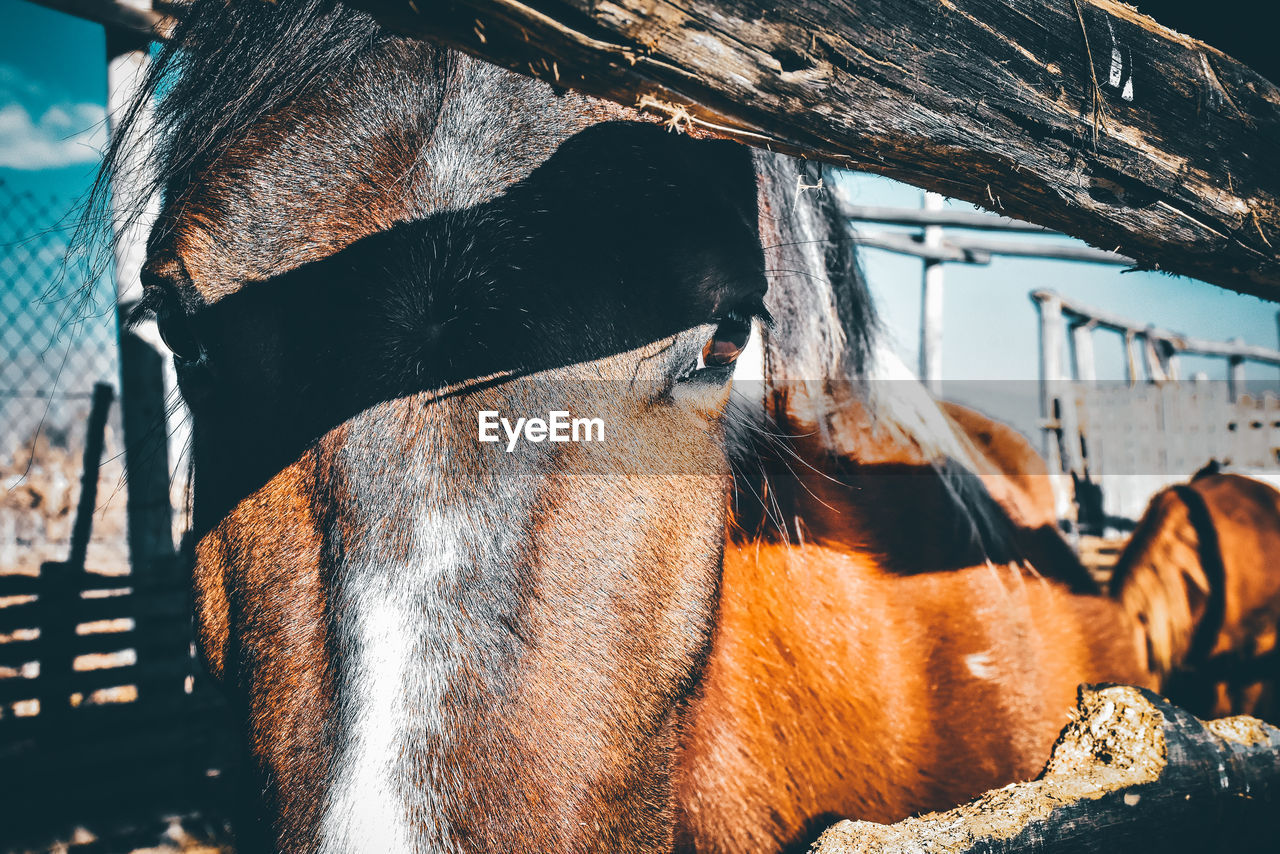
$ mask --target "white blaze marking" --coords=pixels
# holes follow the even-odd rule
[[[343,747],[335,775],[335,783],[323,822],[321,852],[329,854],[364,852],[405,852],[414,850],[411,831],[407,825],[403,798],[397,793],[396,768],[399,740],[404,736],[400,724],[409,664],[408,655],[414,645],[398,603],[379,595],[352,606],[350,617],[355,623],[349,640],[355,646],[354,666],[358,671],[346,680],[348,690],[355,690],[347,744]]]
[[[459,568],[462,532],[470,528],[464,515],[430,510],[419,521],[415,545],[405,564],[348,567],[344,593],[345,607],[339,638],[350,652],[350,671],[338,675],[347,713],[340,726],[345,737],[333,774],[334,780],[321,826],[320,854],[379,854],[453,849],[445,821],[443,793],[434,788],[431,770],[415,769],[412,740],[417,734],[442,735],[445,731],[442,703],[455,663],[446,639],[453,636],[444,623],[452,613],[441,589]],[[419,829],[408,822],[411,802],[427,816],[429,826]]]

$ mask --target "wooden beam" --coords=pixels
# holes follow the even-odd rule
[[[961,249],[948,243],[936,245],[927,245],[909,234],[885,232],[874,232],[870,233],[860,233],[850,238],[850,243],[871,248],[880,249],[925,260],[929,262],[949,262],[979,264],[988,264],[991,260],[990,254],[979,251]]]
[[[953,237],[944,242],[963,251],[981,252],[994,255],[1117,265],[1129,267],[1134,266],[1134,259],[1112,252],[1074,243],[1016,240],[1002,240],[979,237]]]
[[[899,225],[923,226],[932,225],[986,231],[1009,232],[1029,232],[1043,235],[1054,234],[1044,227],[1023,221],[976,211],[936,210],[858,205],[848,203],[844,196],[839,196],[841,213],[852,220]]]
[[[1266,79],[1216,49],[1169,30],[1116,0],[825,0],[663,0],[351,0],[399,31],[444,42],[508,68],[661,114],[674,125],[883,174],[1055,229],[1136,259],[1141,267],[1179,273],[1277,300],[1280,296],[1280,91]]]
[[[1124,851],[1128,854],[1167,854],[1174,851],[1275,851],[1280,844],[1280,823],[1275,819],[1280,792],[1280,730],[1245,716],[1203,722],[1147,691],[1127,686],[1085,687],[1081,689],[1077,710],[1055,745],[1044,773],[1035,781],[1006,787],[953,810],[914,817],[889,826],[863,821],[844,821],[830,828],[813,847],[814,854],[866,854],[901,851],[992,852],[1062,853]]]
[[[137,33],[150,39],[167,40],[176,24],[175,4],[160,2],[152,3],[145,0],[130,2],[123,0],[30,0],[39,5],[96,23]]]

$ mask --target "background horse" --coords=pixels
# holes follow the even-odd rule
[[[368,16],[322,0],[270,3],[196,0],[149,82],[161,90],[154,167],[165,196],[144,271],[145,298],[172,350],[193,419],[195,606],[199,652],[241,721],[253,773],[240,847],[301,851],[766,851],[802,844],[831,814],[888,820],[1036,773],[1080,681],[1144,679],[1128,613],[1074,574],[1034,572],[1007,495],[992,497],[973,447],[884,349],[838,213],[823,195],[799,190],[817,175],[784,157],[667,134],[635,113],[381,31]],[[513,453],[477,441],[478,412],[531,416],[555,410],[604,418],[607,442],[526,444]],[[134,142],[126,134],[112,142],[115,163]],[[756,374],[732,376],[746,349]]]
[[[1274,565],[1280,550],[1280,493],[1270,484],[1240,474],[1222,473],[1212,464],[1186,483],[1156,493],[1117,562],[1111,584],[1130,612],[1138,616],[1147,669],[1154,674],[1171,674],[1166,688],[1202,719],[1243,712],[1276,721],[1276,688],[1280,673],[1276,634],[1280,628],[1280,573]]]

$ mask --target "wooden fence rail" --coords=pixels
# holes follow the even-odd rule
[[[660,5],[636,0],[352,0],[400,32],[443,42],[516,71],[657,113],[673,125],[883,174],[1021,219],[1043,224],[1133,258],[1140,267],[1180,273],[1272,299],[1280,297],[1280,89],[1222,51],[1170,30],[1115,0],[992,0],[796,3],[780,5],[764,0],[681,0]],[[172,6],[140,16],[121,0],[38,0],[46,5],[166,38],[173,31]]]

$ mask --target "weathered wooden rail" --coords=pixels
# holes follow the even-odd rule
[[[1077,710],[1055,745],[1044,773],[1035,781],[1005,787],[952,810],[910,818],[891,826],[850,820],[834,825],[815,845],[813,854],[906,854],[910,852],[947,852],[951,854],[1070,854],[1121,851],[1131,854],[1170,854],[1174,852],[1270,852],[1280,847],[1280,731],[1248,716],[1202,722],[1151,693],[1127,686],[1082,687]]]
[[[1168,270],[1273,298],[1280,297],[1280,93],[1272,83],[1216,49],[1173,31],[1113,0],[929,0],[772,3],[763,0],[453,0],[355,0],[389,25],[409,34],[439,40],[506,67],[661,114],[674,124],[886,175],[1061,231],[1134,258],[1144,268]]]
[[[1094,246],[1131,256],[1141,268],[1179,273],[1268,298],[1280,300],[1280,92],[1273,83],[1214,47],[1177,33],[1115,0],[905,0],[895,3],[852,0],[779,4],[755,0],[351,0],[401,32],[446,43],[507,68],[657,113],[676,127],[730,138],[889,176],[1082,238]],[[168,38],[180,4],[144,13],[118,0],[37,0],[49,6]]]

